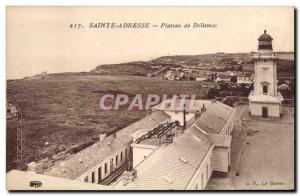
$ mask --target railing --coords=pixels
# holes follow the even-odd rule
[[[256,58],[278,58],[278,57],[277,53],[265,53],[267,54],[259,53],[254,53],[253,57]]]
[[[128,162],[125,162],[122,166],[118,168],[114,171],[108,176],[103,179],[100,184],[107,185],[120,176],[128,167]]]

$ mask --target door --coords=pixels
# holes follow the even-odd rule
[[[262,117],[264,118],[268,118],[268,108],[266,107],[262,107]]]

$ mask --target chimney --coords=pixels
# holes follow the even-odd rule
[[[106,137],[106,133],[100,133],[99,136],[99,141],[103,141]]]
[[[199,110],[198,109],[195,114],[195,118],[197,118],[201,117],[202,109],[200,114]]]
[[[203,113],[207,110],[206,109],[204,102],[203,105],[201,109],[201,113]]]

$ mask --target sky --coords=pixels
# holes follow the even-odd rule
[[[43,71],[50,73],[89,71],[101,64],[109,64],[143,60],[147,61],[164,55],[190,55],[220,52],[246,52],[257,51],[257,39],[263,32],[265,28],[273,38],[273,47],[275,51],[294,51],[294,7],[7,7],[6,14],[6,65],[7,79],[14,79],[37,74]],[[88,29],[90,22],[114,22],[119,23],[138,22],[154,24],[159,26],[163,23],[174,24],[195,23],[203,23],[217,24],[217,28],[159,28],[139,29]],[[83,24],[83,29],[71,29],[69,24]]]

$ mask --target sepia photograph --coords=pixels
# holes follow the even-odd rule
[[[294,116],[296,104],[295,23],[295,8],[291,6],[245,7],[164,6],[160,7],[123,6],[6,6],[6,190],[11,191],[162,191],[281,191],[295,191],[296,167],[295,163],[296,127]]]

